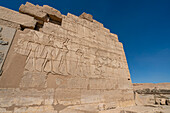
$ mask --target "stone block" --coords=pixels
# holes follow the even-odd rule
[[[118,36],[116,34],[110,33],[110,38],[114,39],[113,40],[118,42],[119,40],[118,41]]]
[[[27,1],[25,5],[22,4],[19,9],[19,12],[25,14],[35,17],[35,18],[43,21],[47,21],[47,13],[46,13],[42,11],[42,7],[38,6],[36,6],[28,2]]]
[[[67,30],[77,33],[78,28],[76,23],[72,23],[64,20],[62,22],[62,29],[63,27],[66,31]]]
[[[1,100],[0,106],[3,107],[18,106],[24,106],[37,105],[41,105],[44,100],[42,97],[42,92],[40,93],[35,90],[24,91],[22,90],[17,90],[5,89],[7,90],[3,92],[7,95],[2,96],[4,95],[0,95],[0,102]],[[2,90],[1,93],[3,93]]]
[[[44,73],[40,73],[42,74],[38,73],[26,72],[25,73],[22,78],[21,80],[20,87],[23,88],[37,88],[41,89],[42,88],[46,88],[47,87],[46,76]]]
[[[66,89],[58,88],[56,89],[55,90],[55,97],[54,95],[55,101],[56,101],[60,104],[67,105],[69,105],[72,104],[70,105],[75,104],[80,104],[81,94],[80,90],[78,89]]]
[[[126,78],[120,77],[122,78],[118,78],[118,82],[117,86],[118,84],[118,89],[133,89],[132,85],[131,80],[128,80],[127,76]]]
[[[41,112],[46,113],[50,113],[48,112],[53,113],[57,113],[57,111],[55,111],[53,106],[43,106],[33,105],[35,106],[23,107],[16,107],[15,106],[14,113],[36,113],[34,112],[39,113],[43,113]]]
[[[8,27],[17,29],[21,29],[20,24],[9,21],[1,19],[0,20],[0,25],[2,25]]]
[[[118,104],[115,106],[119,107],[123,107],[134,106],[135,104],[134,100],[125,100],[121,101],[122,100],[115,102]],[[129,112],[131,113],[135,113],[137,112]],[[128,111],[125,113],[129,113]]]
[[[132,89],[131,90],[125,89],[127,90],[122,90],[122,94],[127,96],[124,96],[123,100],[126,100],[124,101],[129,100],[134,100],[134,93]]]
[[[100,27],[104,27],[103,24],[95,20],[92,21],[100,26]]]
[[[165,98],[161,98],[160,104],[162,105],[166,105],[166,99]]]
[[[48,22],[49,23],[45,22],[43,28],[40,28],[40,31],[45,32],[43,33],[51,34],[55,36],[57,36],[64,35],[64,37],[67,32],[67,30],[66,29],[62,29],[64,28],[60,26],[59,25]]]
[[[99,111],[103,111],[111,109],[115,109],[116,107],[116,103],[114,102],[110,102],[108,103],[102,103],[98,104],[98,109]]]
[[[155,100],[155,104],[156,104],[160,105],[161,103],[161,99],[160,98],[156,98]]]
[[[2,107],[8,107],[13,105],[20,106],[38,105],[41,105],[44,101],[45,100],[52,99],[54,96],[54,90],[52,89],[41,90],[40,92],[40,90],[32,89],[26,89],[28,90],[24,89],[25,90],[10,88],[8,89],[0,89],[1,92],[0,97],[1,102],[0,105]],[[48,103],[44,103],[48,105],[49,101]]]
[[[113,90],[105,90],[101,91],[101,94],[103,98],[104,102],[115,102],[120,100],[124,100],[123,99],[125,95],[122,94],[122,90],[115,89]],[[121,95],[120,96],[120,94],[121,94]]]
[[[116,103],[114,102],[110,102],[105,104],[107,106],[105,108],[107,109],[105,110],[114,109],[116,108]]]
[[[32,30],[35,26],[37,21],[32,17],[27,15],[22,14],[12,10],[5,8],[1,6],[0,7],[0,19],[1,19],[15,23],[23,26],[28,28],[32,28]]]
[[[47,78],[47,87],[49,88],[53,88],[60,87],[65,88],[64,84],[66,84],[65,81],[66,83],[66,79],[63,78],[55,75],[49,74]]]
[[[47,13],[53,21],[54,20],[61,22],[62,20],[62,14],[61,14],[59,10],[58,12],[58,10],[51,7],[47,5],[43,5],[43,12]]]
[[[67,15],[64,19],[67,21],[76,23],[77,21],[78,23],[79,17],[70,13],[67,13]]]
[[[68,79],[66,84],[68,85],[65,87],[72,89],[87,89],[88,85],[88,79],[86,78],[75,77],[73,78]]]
[[[117,79],[106,79],[94,78],[90,78],[89,81],[89,88],[92,89],[98,89],[103,90],[106,89],[104,90],[116,89]]]
[[[87,104],[92,103],[97,103],[105,101],[104,100],[103,96],[101,95],[101,91],[99,90],[81,90],[81,104],[85,104],[89,103]]]
[[[136,93],[135,96],[135,101],[137,105],[154,105],[155,103],[160,104],[160,99],[157,98],[155,99],[154,95],[150,95],[140,94]]]
[[[90,14],[86,14],[88,13],[83,12],[79,17],[90,21],[93,22],[93,16]]]

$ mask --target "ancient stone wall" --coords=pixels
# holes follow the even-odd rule
[[[137,83],[133,84],[135,96],[135,101],[137,105],[170,105],[170,83],[154,83],[156,84],[152,83]]]
[[[8,48],[3,43],[0,46],[9,49],[9,52],[6,51],[3,60],[2,71],[0,79],[0,111],[18,112],[33,111],[41,112],[42,111],[53,111],[66,113],[65,109],[75,105],[87,105],[91,104],[95,106],[96,109],[102,103],[102,107],[106,107],[108,105],[112,107],[134,105],[134,95],[128,67],[122,43],[118,41],[117,35],[112,33],[100,23],[93,19],[92,15],[84,13],[78,17],[72,14],[63,15],[57,10],[51,7],[45,5],[43,6],[34,5],[28,2],[20,7],[19,13],[0,6],[0,25],[2,29],[2,37],[12,37],[13,41],[10,40]]]

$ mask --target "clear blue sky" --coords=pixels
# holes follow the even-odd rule
[[[123,43],[127,59],[128,62],[133,83],[142,83],[149,82],[153,83],[164,82],[170,82],[170,0],[83,0],[27,0],[34,4],[44,5],[48,5],[53,7],[61,11],[61,13],[66,15],[69,12],[76,15],[80,15],[82,12],[86,12],[92,14],[95,19],[104,24],[105,27],[110,29],[114,33],[118,34],[119,40]],[[18,11],[20,5],[25,4],[26,0],[1,0],[0,5],[14,10]]]

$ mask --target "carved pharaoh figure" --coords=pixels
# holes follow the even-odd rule
[[[62,48],[59,49],[59,54],[58,52],[57,58],[60,54],[60,61],[59,59],[60,62],[58,68],[60,73],[67,75],[68,75],[67,68],[67,61],[66,56],[69,51],[68,47],[67,46],[68,43],[70,39],[67,38],[65,41],[66,42],[63,42]]]

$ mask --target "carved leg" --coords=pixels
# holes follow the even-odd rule
[[[41,71],[44,72],[44,69],[47,63],[48,59],[45,59],[42,65],[42,67]]]

